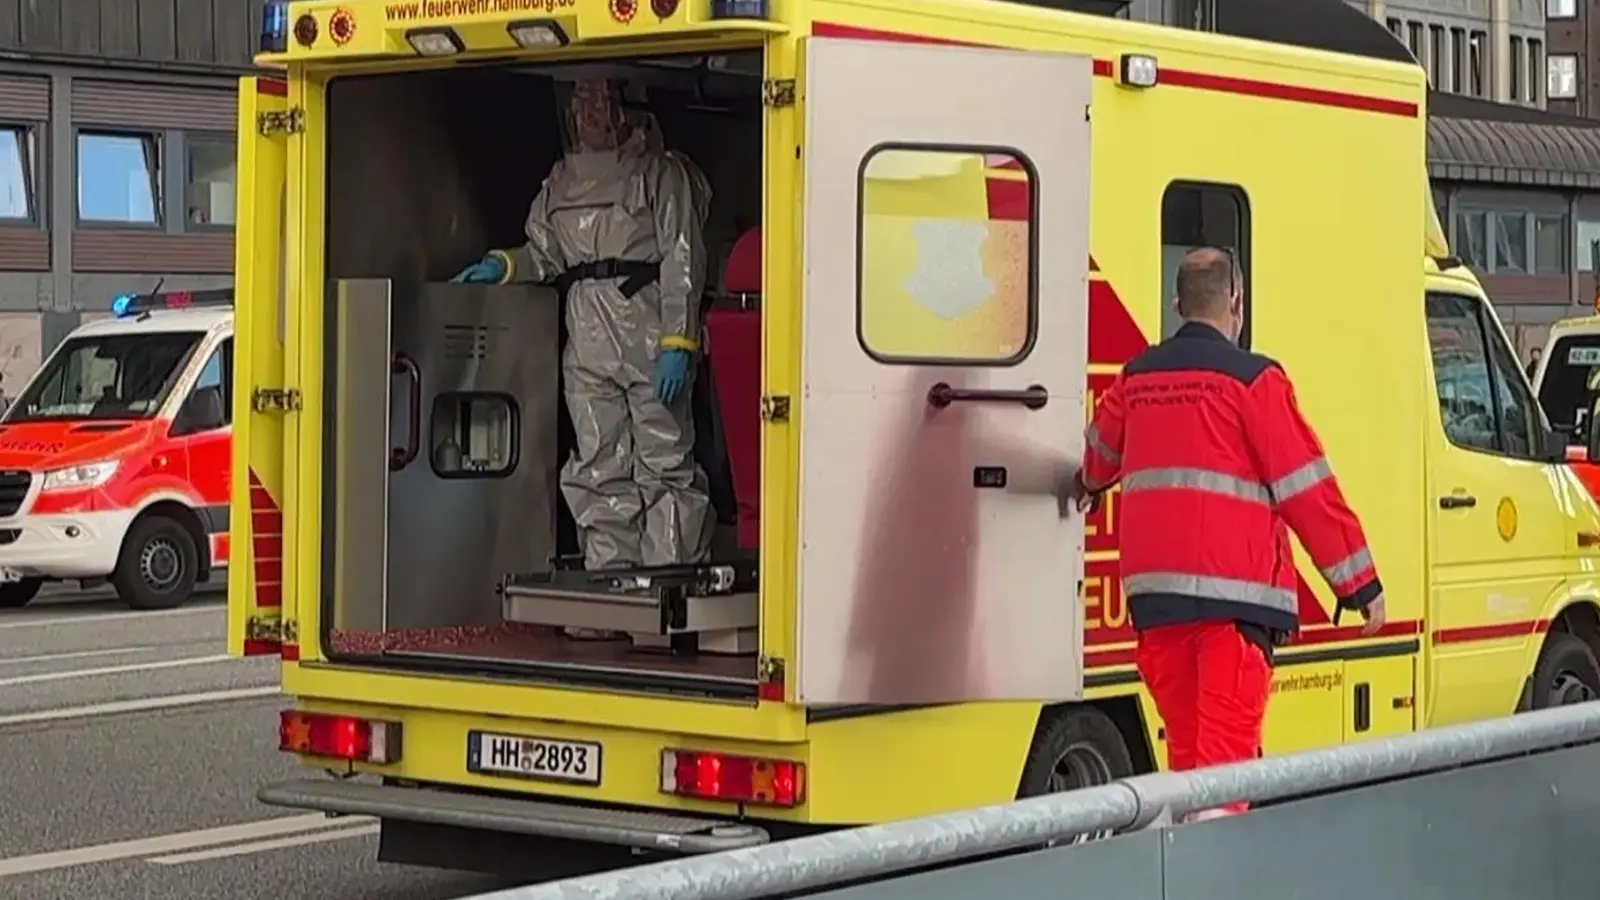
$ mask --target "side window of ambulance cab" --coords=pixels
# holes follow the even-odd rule
[[[1250,238],[1250,211],[1248,198],[1243,189],[1237,185],[1175,180],[1163,193],[1161,214],[1162,318],[1162,338],[1171,337],[1183,323],[1173,305],[1178,267],[1187,253],[1201,246],[1220,247],[1232,253],[1242,275],[1239,289],[1243,293],[1245,320],[1240,339],[1240,346],[1251,347]]]
[[[233,337],[228,337],[212,352],[197,378],[190,395],[206,388],[220,389],[227,424],[231,424],[232,407],[233,355]]]
[[[1536,403],[1515,358],[1481,299],[1452,293],[1428,293],[1426,300],[1427,325],[1440,412],[1447,438],[1459,447],[1522,459],[1539,460],[1544,424]]]

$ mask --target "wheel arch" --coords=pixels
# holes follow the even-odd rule
[[[1083,700],[1043,705],[1040,709],[1030,743],[1030,748],[1040,740],[1045,730],[1054,717],[1062,712],[1078,709],[1092,709],[1107,717],[1115,727],[1127,748],[1133,764],[1133,775],[1145,774],[1156,770],[1156,754],[1152,743],[1153,737],[1146,715],[1142,694],[1133,689],[1126,693]],[[1026,770],[1019,773],[1018,792],[1020,797]]]
[[[119,553],[119,566],[124,554],[128,552],[128,541],[134,530],[133,525],[148,518],[160,517],[170,519],[182,526],[194,542],[199,568],[196,577],[201,583],[210,577],[213,564],[209,535],[198,513],[193,507],[176,499],[162,498],[150,503],[140,510],[130,524]]]

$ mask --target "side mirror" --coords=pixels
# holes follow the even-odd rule
[[[197,388],[185,402],[175,418],[171,431],[172,435],[179,436],[220,429],[228,424],[227,413],[220,385]]]
[[[1543,436],[1544,444],[1543,449],[1543,458],[1550,462],[1565,462],[1568,458],[1568,448],[1573,442],[1575,435],[1574,430],[1570,427],[1554,426],[1545,430]]]

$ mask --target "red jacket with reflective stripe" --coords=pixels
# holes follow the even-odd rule
[[[1086,489],[1101,492],[1120,480],[1120,567],[1134,625],[1139,628],[1210,619],[1235,619],[1284,635],[1298,630],[1298,599],[1289,530],[1293,530],[1345,609],[1360,609],[1381,594],[1382,587],[1361,526],[1345,500],[1317,437],[1299,410],[1288,378],[1277,362],[1241,349],[1208,324],[1188,323],[1169,339],[1132,359],[1103,398],[1086,433],[1086,456],[1081,476]]]

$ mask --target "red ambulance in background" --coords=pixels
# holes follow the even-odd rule
[[[46,581],[75,580],[87,588],[109,581],[122,601],[137,610],[179,607],[227,558],[233,376],[233,290],[223,290],[123,296],[113,304],[113,317],[81,325],[57,347],[0,420],[0,607],[20,607],[32,601]]]

